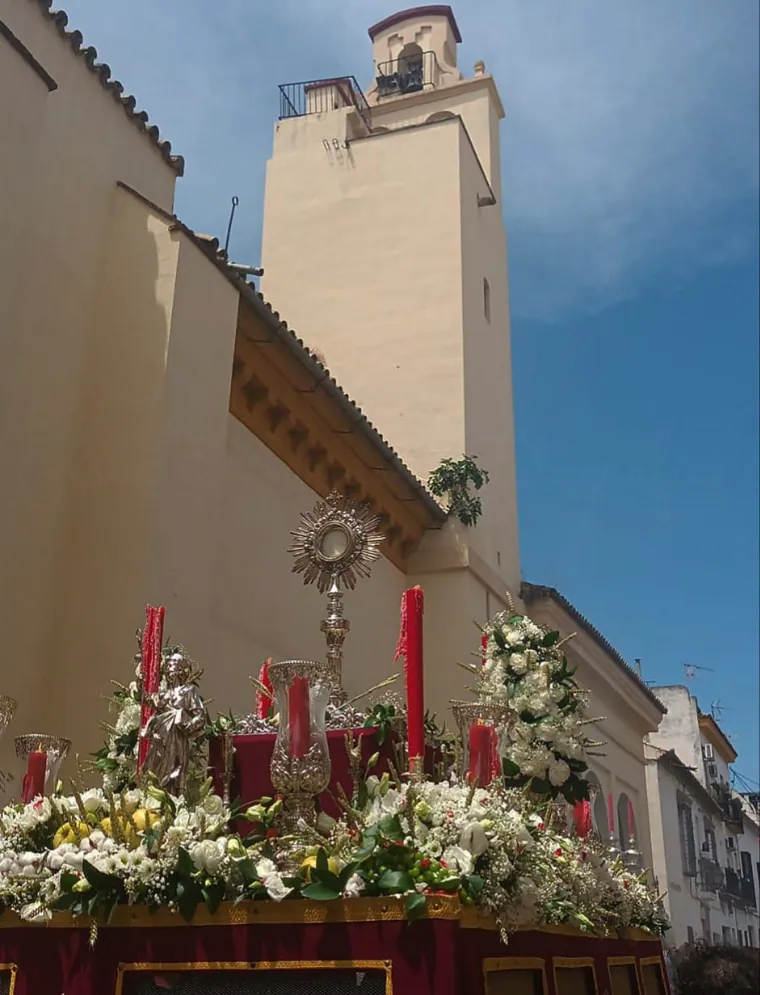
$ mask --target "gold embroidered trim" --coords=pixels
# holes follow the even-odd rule
[[[130,972],[178,973],[188,971],[256,971],[321,969],[330,970],[382,970],[385,975],[385,995],[393,995],[392,964],[391,960],[320,960],[283,960],[279,961],[235,962],[222,961],[218,962],[152,963],[122,963],[118,965],[116,986],[114,995],[123,995],[125,973]]]
[[[391,898],[357,898],[327,902],[312,902],[301,900],[285,901],[278,903],[271,901],[232,903],[222,903],[213,916],[205,906],[199,906],[191,923],[187,923],[177,914],[161,908],[154,913],[141,906],[117,906],[108,925],[100,925],[99,929],[138,927],[220,926],[261,924],[322,924],[352,922],[398,921],[406,919],[404,899]],[[458,896],[432,896],[427,899],[427,916],[432,919],[459,920],[461,908]],[[89,929],[89,921],[62,912],[54,914],[52,920],[41,928],[76,928]],[[40,928],[39,924],[25,922],[11,912],[6,912],[0,919],[0,928]]]

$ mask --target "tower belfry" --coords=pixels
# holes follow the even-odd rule
[[[267,172],[263,238],[264,294],[311,348],[319,350],[333,375],[423,482],[444,457],[475,456],[491,477],[483,493],[483,515],[476,528],[463,530],[456,543],[455,566],[479,570],[494,610],[506,586],[517,594],[520,578],[518,549],[506,243],[501,202],[499,123],[504,113],[496,85],[481,62],[468,77],[458,67],[459,28],[450,6],[430,5],[395,13],[369,28],[373,60],[369,84],[362,89],[352,76],[280,86],[280,113]],[[466,596],[472,604],[471,619],[486,617],[486,599],[473,589]]]

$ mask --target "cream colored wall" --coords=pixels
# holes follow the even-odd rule
[[[213,651],[209,657],[203,686],[224,712],[230,706],[241,715],[252,708],[253,700],[248,675],[257,675],[263,659],[325,658],[325,643],[319,627],[327,603],[314,586],[305,587],[301,577],[292,573],[292,558],[287,552],[291,542],[290,532],[299,526],[301,513],[310,510],[318,497],[231,414],[226,423],[226,448],[222,490],[217,512],[218,547],[213,576]],[[360,582],[355,590],[345,594],[345,614],[351,625],[344,649],[343,683],[350,696],[359,693],[393,672],[393,658],[398,631],[400,598],[406,586],[406,577],[383,557],[373,567],[371,577]]]
[[[646,866],[651,866],[652,854],[646,784],[645,735],[656,728],[660,715],[659,711],[635,686],[633,682],[605,652],[573,623],[560,607],[546,598],[528,605],[528,612],[535,621],[545,624],[565,635],[578,631],[577,635],[567,646],[566,653],[571,664],[577,666],[576,681],[590,692],[589,715],[603,717],[603,721],[591,728],[590,734],[606,743],[600,750],[606,755],[592,758],[590,767],[598,776],[606,803],[609,793],[613,795],[615,827],[618,831],[618,800],[624,793],[633,803],[637,841]]]
[[[62,579],[68,578],[67,546],[71,504],[77,481],[74,455],[80,429],[80,405],[99,308],[99,282],[116,181],[121,178],[167,209],[171,209],[176,175],[146,136],[135,126],[34,3],[0,0],[0,16],[59,85],[50,93],[4,38],[0,40],[0,123],[5,140],[0,165],[0,461],[4,469],[0,500],[0,629],[3,633],[3,659],[0,691],[19,698],[19,712],[0,749],[0,767],[7,767],[12,736],[40,724],[54,732],[54,701],[78,670],[97,667],[87,635],[80,633],[75,660],[56,641]],[[99,377],[118,376],[114,369],[100,369]],[[43,704],[41,689],[49,690],[48,703]]]
[[[419,476],[426,477],[444,455],[460,455],[465,447],[458,130],[448,121],[426,129],[376,137],[353,143],[348,151],[324,150],[321,139],[332,137],[332,115],[281,121],[267,176],[264,223],[262,292],[307,342],[323,351],[331,372]]]

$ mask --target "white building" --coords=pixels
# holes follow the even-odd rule
[[[686,687],[674,686],[653,689],[668,710],[657,732],[650,735],[647,742],[647,786],[653,865],[673,927],[666,936],[666,944],[673,950],[699,939],[758,947],[758,817],[731,788],[730,766],[737,754],[713,717],[702,712]]]

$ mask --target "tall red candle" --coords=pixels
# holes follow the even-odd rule
[[[273,700],[273,688],[268,675],[269,666],[272,658],[268,658],[262,665],[259,676],[259,682],[263,686],[267,693],[262,690],[257,690],[256,695],[256,705],[255,712],[257,718],[266,719],[269,714]]]
[[[613,834],[615,825],[613,803],[613,796],[611,792],[608,795],[608,813],[609,833]]]
[[[482,723],[477,723],[470,726],[469,731],[469,750],[468,779],[471,783],[475,783],[480,787],[486,787],[491,781],[490,775],[492,752],[492,728]]]
[[[141,654],[142,699],[141,718],[141,732],[145,730],[147,724],[155,709],[147,697],[159,691],[160,681],[165,608],[146,606],[146,622],[142,637]],[[147,756],[149,744],[147,739],[141,736],[139,740],[137,767],[138,773],[144,763]]]
[[[406,684],[408,737],[408,755],[411,769],[422,762],[413,758],[423,758],[425,747],[424,718],[423,624],[424,596],[421,586],[416,586],[404,592],[402,612],[406,621],[405,671]]]
[[[482,663],[485,664],[487,655],[488,637],[487,633],[481,633],[481,653]]]
[[[310,716],[309,683],[307,677],[295,677],[290,687],[288,700],[289,743],[290,755],[294,758],[301,758],[308,752],[310,736]]]
[[[41,751],[30,752],[27,763],[27,771],[23,779],[22,788],[22,800],[25,804],[30,802],[36,797],[44,794],[47,758],[45,753]]]
[[[635,837],[635,822],[633,805],[631,800],[629,798],[628,805],[628,835],[629,839]]]

